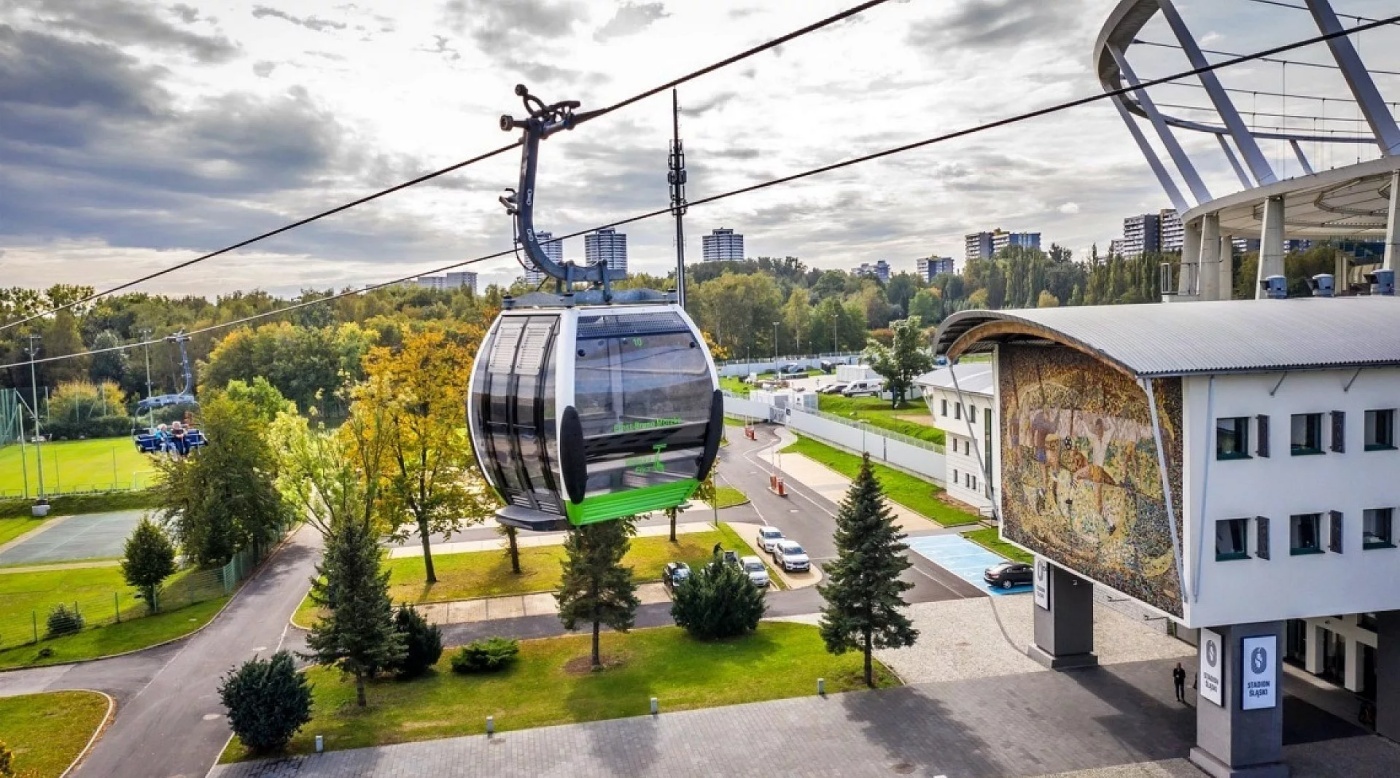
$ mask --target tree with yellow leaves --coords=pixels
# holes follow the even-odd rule
[[[401,349],[373,348],[365,358],[367,380],[354,391],[350,422],[363,434],[351,436],[351,449],[359,449],[363,440],[383,441],[378,455],[354,457],[366,463],[365,477],[380,479],[375,510],[400,541],[416,530],[422,544],[427,584],[436,583],[429,536],[440,533],[448,537],[466,526],[482,522],[496,503],[477,468],[467,427],[465,397],[480,330],[446,333],[433,329],[406,335]]]

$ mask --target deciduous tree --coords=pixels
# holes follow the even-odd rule
[[[158,610],[158,594],[162,582],[175,572],[175,548],[163,530],[148,517],[143,517],[125,543],[121,567],[124,578],[129,585],[139,590],[151,614]]]
[[[604,624],[623,633],[632,627],[638,602],[631,568],[622,566],[621,562],[630,545],[630,537],[635,534],[635,526],[630,517],[576,527],[570,530],[564,545],[566,553],[560,590],[556,593],[561,621],[566,628],[572,630],[580,620],[592,624],[592,668],[601,668],[600,629]]]
[[[904,402],[915,378],[931,369],[932,357],[923,347],[920,320],[916,317],[910,317],[892,325],[893,337],[891,346],[887,347],[872,341],[868,349],[870,366],[886,380],[886,387],[892,394],[892,406],[897,407]]]
[[[837,512],[835,536],[838,557],[824,568],[828,580],[817,587],[826,601],[820,621],[820,633],[829,652],[839,655],[849,650],[861,650],[864,655],[864,677],[867,685],[874,687],[873,648],[893,648],[913,645],[919,634],[902,610],[906,605],[902,594],[914,585],[900,579],[900,574],[912,565],[905,555],[908,549],[889,509],[867,453],[863,455],[861,469]]]

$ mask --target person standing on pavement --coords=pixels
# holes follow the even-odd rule
[[[1184,703],[1186,701],[1184,695],[1184,687],[1186,672],[1179,661],[1172,671],[1172,677],[1177,701]]]

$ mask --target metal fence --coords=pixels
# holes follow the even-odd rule
[[[135,589],[123,587],[113,591],[85,591],[73,596],[61,590],[53,592],[52,596],[38,599],[29,611],[0,617],[0,650],[43,642],[55,636],[49,633],[49,616],[56,606],[62,605],[81,616],[85,631],[149,616],[148,606]],[[277,540],[257,543],[235,554],[227,564],[219,568],[178,573],[159,591],[156,602],[161,613],[231,594],[270,554],[280,540],[295,524],[284,526]],[[21,577],[31,573],[0,573],[0,584],[9,576]],[[15,586],[6,587],[11,594],[24,594]]]

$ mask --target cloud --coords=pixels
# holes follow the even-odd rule
[[[238,47],[223,35],[203,35],[177,26],[156,15],[148,5],[120,0],[40,0],[32,9],[50,31],[76,32],[113,43],[180,50],[203,63],[219,63],[228,61],[238,54]],[[174,13],[183,20],[192,21],[186,6],[176,6]]]
[[[513,42],[523,36],[550,39],[559,38],[571,33],[574,26],[588,17],[585,3],[573,0],[449,0],[443,7],[443,13],[448,24],[457,31],[469,34],[488,56],[499,56],[507,49],[519,45]]]
[[[594,37],[595,41],[604,42],[611,39],[635,34],[644,30],[657,20],[669,16],[663,4],[658,2],[636,4],[629,2],[623,2],[613,17],[595,32]]]
[[[682,115],[690,117],[698,117],[725,105],[737,97],[737,92],[731,91],[725,91],[714,94],[710,97],[694,103],[683,103],[681,107]]]
[[[264,18],[269,17],[281,19],[313,31],[321,32],[329,29],[340,30],[347,28],[347,23],[324,19],[314,16],[298,17],[279,10],[265,6],[255,6],[252,15],[256,18]]]
[[[1057,212],[1064,214],[1078,214],[1080,211],[1080,207],[1078,203],[1074,202],[1066,202],[1058,207]]]
[[[252,66],[253,73],[258,76],[264,78],[268,77],[276,67],[277,63],[266,61],[259,61]]]
[[[936,50],[941,55],[945,47],[984,49],[1021,46],[1054,30],[1063,28],[1065,22],[1081,12],[1076,2],[1027,2],[1023,0],[967,0],[949,14],[919,21],[910,26],[907,42],[916,47]]]

